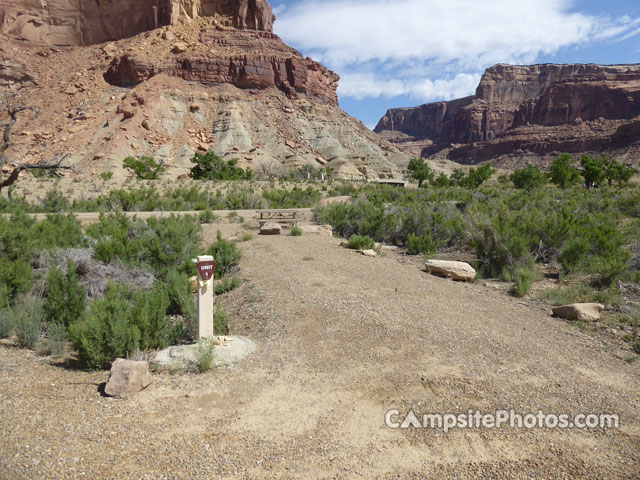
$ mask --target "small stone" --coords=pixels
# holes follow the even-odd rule
[[[365,256],[372,257],[376,257],[377,255],[377,253],[373,250],[361,250],[360,253]]]
[[[124,398],[145,388],[154,380],[149,370],[149,364],[145,361],[135,361],[118,358],[112,363],[111,372],[105,388],[105,393],[109,396],[120,398]]]
[[[149,131],[151,130],[151,126],[149,121],[146,119],[142,122],[141,126],[145,129]]]
[[[177,54],[185,52],[187,49],[187,45],[181,42],[177,42],[179,43],[174,44],[172,48],[172,52]]]

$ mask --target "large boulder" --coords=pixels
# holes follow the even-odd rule
[[[150,372],[148,362],[144,361],[135,361],[118,358],[112,364],[110,375],[105,387],[105,393],[109,396],[120,398],[124,398],[145,388],[154,380]]]
[[[272,222],[266,222],[260,229],[259,235],[280,235],[282,230],[282,226],[278,223]]]
[[[435,260],[428,260],[425,265],[426,270],[430,273],[455,280],[464,281],[470,281],[474,280],[476,276],[476,272],[468,263],[455,261]]]
[[[602,304],[594,303],[577,303],[558,307],[552,309],[554,316],[570,320],[586,321],[590,322],[600,320],[600,312],[604,311],[604,306]]]
[[[333,230],[331,225],[301,225],[300,228],[304,234],[317,234],[331,237],[333,234]]]

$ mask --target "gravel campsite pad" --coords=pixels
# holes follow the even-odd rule
[[[243,286],[223,297],[233,333],[254,340],[258,349],[240,363],[200,375],[157,372],[150,387],[122,401],[101,396],[99,389],[109,372],[87,372],[12,346],[7,340],[0,345],[0,477],[10,479],[89,478],[256,478],[345,479],[349,478],[636,479],[640,470],[640,363],[625,363],[622,343],[590,333],[550,316],[549,312],[479,284],[460,283],[426,274],[418,263],[393,251],[372,259],[339,246],[340,239],[318,235],[257,237],[240,244],[244,255],[240,265]],[[510,428],[488,429],[393,429],[385,426],[386,411],[432,413],[492,412],[509,408],[523,414],[542,412],[557,414],[608,413],[620,416],[620,428],[578,430]],[[206,227],[205,240],[212,242],[219,227],[227,238],[243,230],[240,224]]]

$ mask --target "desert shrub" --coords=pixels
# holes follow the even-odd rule
[[[29,263],[23,259],[11,261],[8,257],[0,257],[0,293],[5,292],[6,296],[0,302],[0,304],[8,304],[17,296],[29,292],[33,285],[34,276],[33,269]]]
[[[44,319],[50,324],[58,324],[68,328],[73,323],[77,321],[83,313],[85,309],[87,293],[85,288],[80,285],[75,264],[70,260],[67,265],[67,271],[64,275],[55,265],[50,268],[47,278],[45,293],[45,299],[43,307]]]
[[[2,308],[0,311],[0,338],[7,338],[13,333],[14,325],[13,321],[14,317],[13,312],[11,308]]]
[[[241,210],[250,210],[262,208],[263,202],[261,198],[256,194],[252,188],[248,187],[249,188],[234,188],[228,191],[224,200],[224,209]]]
[[[547,178],[539,168],[533,165],[530,165],[525,168],[515,171],[510,177],[511,180],[516,188],[520,189],[531,190],[539,187],[543,185],[547,182]]]
[[[206,254],[213,256],[216,266],[214,274],[214,278],[221,278],[227,274],[230,270],[240,262],[242,255],[236,244],[223,239],[220,231],[218,231],[216,242],[207,249]]]
[[[42,333],[42,301],[34,297],[23,296],[12,309],[14,332],[16,336],[18,346],[25,348],[34,349]]]
[[[291,225],[290,231],[290,235],[293,236],[301,236],[303,233],[302,229],[296,225]]]
[[[69,201],[59,189],[54,188],[46,192],[45,197],[41,201],[42,211],[49,213],[53,213],[64,212],[69,210],[71,205]]]
[[[199,214],[198,219],[200,224],[209,224],[217,222],[220,218],[212,212],[211,209],[207,208],[207,209],[203,211]]]
[[[123,160],[123,167],[131,169],[138,179],[149,180],[156,180],[159,174],[163,172],[166,168],[161,163],[157,163],[153,157],[145,156],[140,158],[128,157]]]
[[[292,208],[308,208],[318,203],[322,196],[319,191],[310,186],[305,189],[295,187],[289,190],[285,189],[271,189],[263,191],[262,196],[267,202],[269,208],[285,209]]]
[[[67,332],[64,326],[65,325],[53,323],[47,327],[47,334],[48,344],[50,351],[53,356],[59,357],[63,355],[65,350],[65,346],[67,337]]]
[[[182,274],[175,270],[170,270],[165,281],[165,286],[169,300],[169,304],[167,310],[167,315],[178,315],[182,317],[183,321],[183,329],[182,336],[191,339],[195,339],[198,333],[197,316],[197,308],[191,292],[191,285],[186,274]]]
[[[354,234],[349,237],[348,244],[348,248],[352,249],[361,250],[369,250],[374,249],[375,243],[373,239],[367,236],[362,236]]]
[[[228,322],[228,316],[224,311],[220,302],[218,301],[216,305],[216,309],[214,313],[213,324],[214,322],[214,334],[219,335],[226,335],[229,333]]]
[[[101,178],[106,181],[111,180],[113,177],[113,172],[102,172],[100,175]]]
[[[146,265],[154,271],[159,277],[164,277],[170,269],[175,269],[191,275],[196,271],[191,261],[198,253],[200,241],[201,225],[192,217],[181,217],[173,215],[163,218],[149,218],[146,223],[139,220],[132,220],[122,215],[101,215],[98,223],[91,225],[87,228],[87,235],[95,239],[95,258],[108,263],[117,258],[126,263],[138,265]]]
[[[198,373],[204,373],[212,369],[214,364],[214,355],[216,343],[213,339],[200,339],[198,343],[195,354],[196,360],[196,366]]]
[[[149,348],[164,348],[175,339],[176,331],[170,328],[166,316],[166,312],[170,302],[167,293],[163,288],[157,287],[151,293],[134,290],[111,282],[103,299],[97,299],[90,303],[88,312],[83,320],[72,325],[69,336],[82,361],[91,369],[107,369],[114,359],[120,357],[124,358],[139,350],[145,350]]]
[[[214,293],[217,295],[221,295],[228,292],[240,287],[242,283],[240,279],[236,277],[232,277],[231,279],[227,278],[223,278],[220,283],[215,286]]]
[[[244,232],[238,237],[238,241],[240,242],[244,242],[252,240],[254,237],[254,235],[250,232]]]
[[[195,164],[190,171],[190,176],[197,180],[251,180],[253,177],[253,172],[250,168],[244,169],[237,167],[238,159],[232,159],[226,162],[212,152],[208,152],[205,154],[196,153],[190,161]]]
[[[532,266],[528,265],[516,267],[513,273],[513,277],[514,285],[512,291],[515,295],[519,297],[523,297],[527,295],[531,290],[533,283],[535,279],[535,271]]]
[[[417,235],[410,233],[407,238],[407,245],[408,253],[412,255],[417,255],[423,253],[434,254],[437,250],[437,245],[435,241],[428,235]]]
[[[229,223],[243,223],[244,221],[244,217],[240,216],[236,211],[232,211],[228,213],[227,217],[229,221]]]

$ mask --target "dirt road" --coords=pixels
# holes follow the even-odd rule
[[[235,334],[251,337],[259,345],[256,353],[238,365],[201,375],[156,375],[154,384],[127,401],[101,397],[96,386],[107,379],[106,372],[90,373],[53,366],[33,354],[4,345],[0,346],[0,478],[212,478],[389,479],[393,478],[582,479],[637,479],[640,475],[640,364],[622,361],[625,354],[614,340],[599,338],[489,288],[432,277],[396,254],[371,259],[339,247],[339,239],[307,235],[300,237],[259,237],[241,244],[243,287],[223,298]],[[510,408],[519,413],[591,414],[619,414],[618,429],[573,430],[512,428],[488,429],[392,429],[385,426],[385,413],[392,408],[403,413],[464,413],[472,409],[487,413]],[[233,235],[241,226],[222,225],[224,235]],[[215,234],[215,225],[204,232],[210,242]]]

